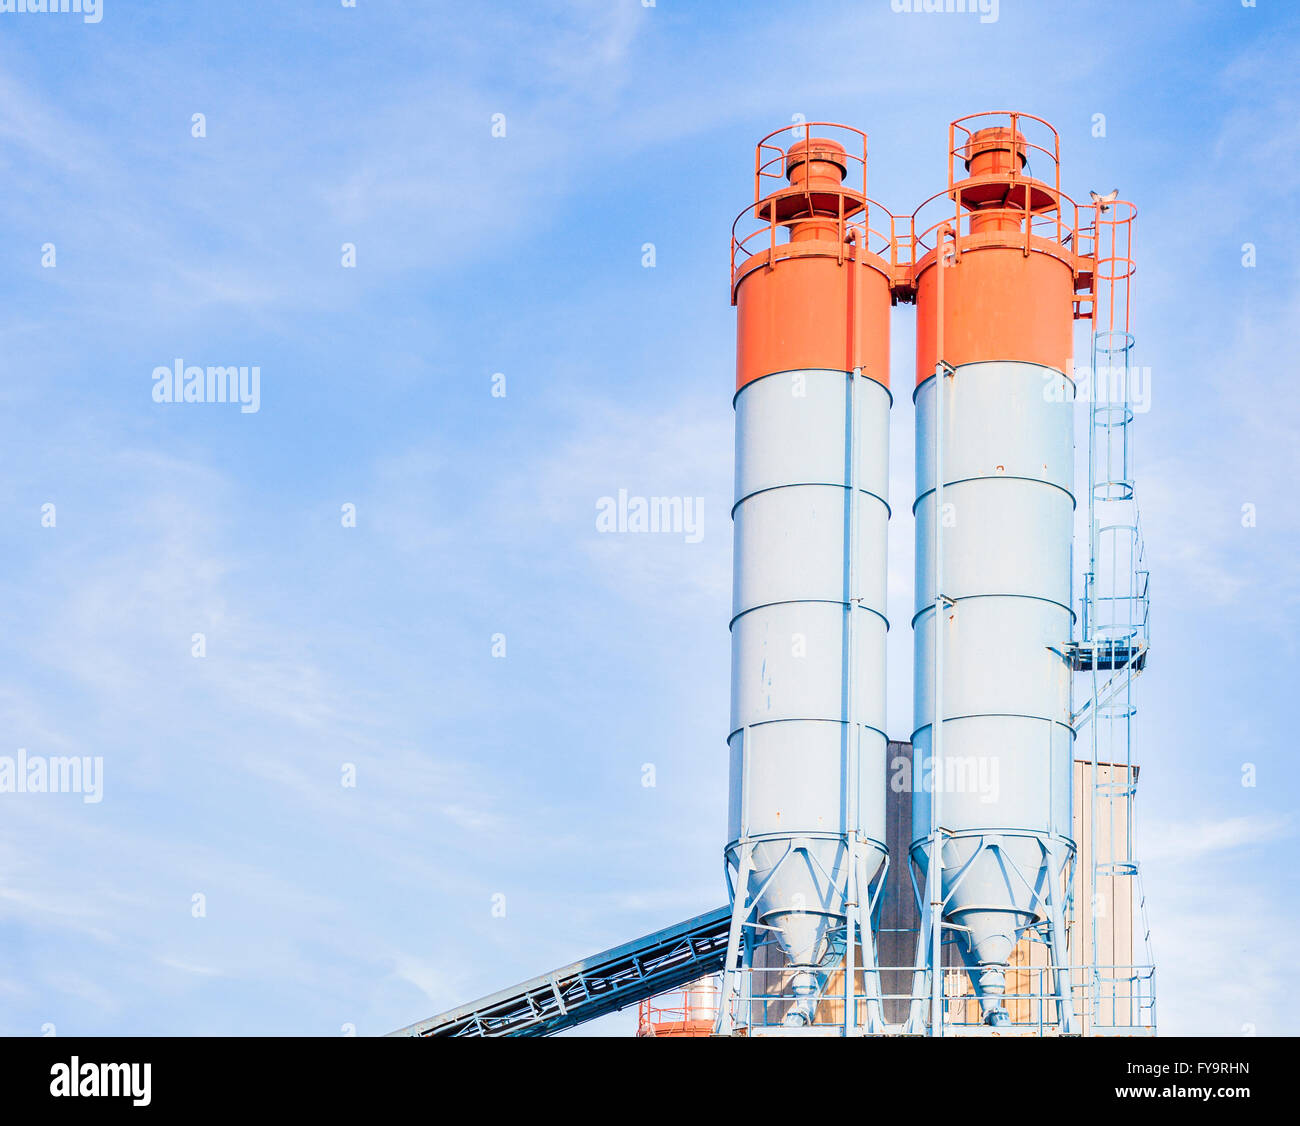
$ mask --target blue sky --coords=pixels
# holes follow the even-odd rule
[[[102,756],[103,801],[67,794],[0,794],[0,1033],[378,1033],[723,902],[734,326],[726,285],[728,229],[752,190],[752,143],[795,116],[846,121],[871,134],[871,194],[902,213],[943,186],[947,121],[980,110],[1017,107],[1058,126],[1067,192],[1118,189],[1139,204],[1135,325],[1153,396],[1138,433],[1139,481],[1153,581],[1153,654],[1140,686],[1141,827],[1165,1032],[1298,1032],[1286,939],[1296,930],[1294,697],[1297,673],[1300,423],[1289,354],[1300,327],[1300,12],[1277,0],[1063,4],[1001,0],[997,18],[893,12],[889,0],[797,4],[616,0],[181,4],[104,0],[103,19],[0,12],[0,755]],[[898,393],[893,416],[890,730],[910,733],[911,402]],[[175,362],[260,367],[261,408],[153,402],[153,369]],[[598,534],[596,503],[618,492],[702,497],[703,537]],[[894,318],[895,386],[910,390],[912,313]]]

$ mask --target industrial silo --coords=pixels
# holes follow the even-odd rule
[[[1071,834],[1072,744],[1069,653],[1072,635],[1073,435],[1072,339],[1076,292],[1090,282],[1079,254],[1076,208],[1060,191],[1057,135],[1046,123],[1026,115],[1002,113],[963,118],[950,126],[949,187],[917,211],[916,541],[913,861],[924,890],[919,965],[940,967],[940,941],[955,942],[969,972],[987,1024],[1005,1024],[1005,971],[1012,948],[1028,927],[1049,942],[1056,966],[1065,965],[1062,913],[1064,872],[1075,850]],[[913,1023],[941,1024],[942,972],[918,975]],[[1062,1026],[1069,1025],[1069,990],[1057,980]]]
[[[766,137],[756,148],[754,197],[733,231],[732,295],[737,311],[736,451],[729,828],[725,859],[734,905],[721,1029],[732,1027],[740,970],[747,970],[751,1013],[760,1012],[789,1027],[810,1023],[828,975],[844,958],[873,957],[870,936],[863,933],[871,884],[884,862],[886,566],[889,391],[888,387],[891,217],[865,197],[866,136],[846,127],[813,123]],[[781,972],[753,958],[765,945],[780,952]],[[857,999],[844,1010],[848,1026],[858,1021]],[[868,972],[863,989],[876,986]]]

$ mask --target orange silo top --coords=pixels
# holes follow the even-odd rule
[[[1091,288],[1093,260],[1079,251],[1079,209],[1059,188],[1059,143],[1054,129],[1030,114],[977,114],[950,124],[949,186],[917,210],[917,216],[932,202],[952,201],[946,217],[931,225],[916,221],[919,259],[915,268],[917,303],[917,382],[933,376],[938,359],[956,366],[985,359],[1037,363],[1064,372],[1070,369],[1073,352],[1073,323]],[[1028,174],[1033,158],[1049,166],[1051,181]],[[1021,127],[1034,124],[1044,143],[1030,141]],[[942,302],[936,289],[943,282]]]
[[[737,390],[764,375],[803,369],[856,370],[888,387],[889,319],[893,273],[893,216],[865,194],[866,136],[858,130],[830,123],[811,123],[797,127],[803,136],[785,148],[771,142],[787,129],[777,131],[760,141],[756,149],[754,202],[743,210],[732,230],[732,299],[737,308]],[[839,131],[849,145],[812,130]]]

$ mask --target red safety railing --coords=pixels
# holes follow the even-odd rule
[[[821,219],[830,224],[826,237],[837,244],[837,258],[841,263],[848,254],[869,253],[886,260],[892,269],[900,265],[899,248],[910,244],[899,237],[898,220],[887,208],[867,195],[867,135],[859,129],[831,122],[802,122],[773,131],[759,141],[755,149],[754,198],[736,217],[731,230],[730,281],[734,303],[736,285],[747,268],[753,268],[755,255],[766,253],[766,266],[775,262],[777,249],[791,241],[791,225]],[[833,142],[841,148],[845,175],[836,188],[811,183],[793,184],[786,178],[791,161],[790,147],[805,142],[811,145],[820,140]],[[784,213],[779,204],[797,200],[803,203],[795,217]],[[771,142],[779,137],[789,142],[783,146]],[[859,249],[849,252],[850,243]]]
[[[990,111],[959,118],[949,124],[948,187],[925,200],[911,215],[897,215],[867,195],[867,136],[862,131],[833,122],[802,122],[770,132],[755,146],[754,199],[736,217],[731,230],[730,280],[733,305],[738,283],[747,271],[776,262],[779,249],[791,242],[792,227],[809,222],[826,222],[825,239],[835,241],[838,261],[868,253],[888,265],[895,293],[908,300],[914,288],[916,266],[935,249],[940,231],[954,232],[954,255],[959,261],[964,245],[1015,245],[1027,254],[1044,251],[1068,263],[1075,272],[1074,316],[1083,320],[1093,317],[1096,307],[1094,285],[1099,278],[1118,284],[1132,274],[1128,235],[1118,230],[1132,204],[1079,204],[1060,189],[1060,136],[1045,119],[1014,111]],[[792,144],[830,140],[841,146],[845,173],[839,188],[788,183]],[[1010,155],[992,175],[968,176],[967,160],[1004,147]],[[1127,286],[1112,285],[1110,300],[1127,304]],[[988,192],[1001,183],[1007,186],[996,206],[989,206]],[[794,215],[777,205],[802,198],[803,209]],[[1098,258],[1100,234],[1107,233],[1110,251]]]
[[[720,985],[710,979],[639,1002],[637,1036],[702,1037],[712,1035],[720,1009],[721,999]]]

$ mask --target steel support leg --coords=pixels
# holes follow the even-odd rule
[[[1072,1035],[1078,1032],[1073,1005],[1071,975],[1066,944],[1063,905],[1060,884],[1065,865],[1056,863],[1063,848],[1058,842],[1047,845],[1050,884],[1047,901],[1049,919],[1050,953],[1054,976],[1054,987],[1057,997],[1059,1028],[1062,1035]]]
[[[923,888],[923,895],[918,905],[920,920],[911,995],[910,1013],[907,1027],[909,1032],[919,1034],[925,1031],[925,1001],[930,991],[929,982],[934,970],[931,960],[932,950],[931,931],[933,914],[929,907],[930,888],[938,873],[934,852],[933,841],[928,847],[926,876]]]
[[[883,1028],[884,1020],[874,921],[875,898],[867,899],[868,881],[866,877],[866,850],[859,849],[857,860],[857,878],[859,905],[859,925],[863,954],[864,995],[866,1002],[866,1014],[865,1031],[869,1034],[877,1033]],[[879,886],[883,890],[887,872],[887,867]]]
[[[753,844],[745,843],[742,847],[733,892],[733,908],[729,931],[718,1021],[715,1031],[717,1035],[730,1035],[735,1030],[734,1009],[738,991],[741,947],[744,927],[752,908],[749,902],[749,881],[753,866]]]

